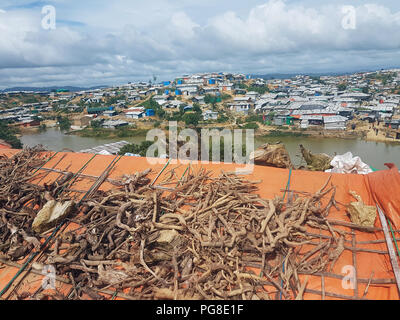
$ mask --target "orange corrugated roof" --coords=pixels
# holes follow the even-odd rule
[[[6,142],[5,141],[0,139],[0,149],[10,149],[11,147],[11,145]]]
[[[354,231],[354,238],[358,252],[351,251],[352,236],[346,236],[346,249],[336,264],[331,273],[324,276],[324,290],[326,299],[340,299],[344,297],[354,300],[356,292],[358,298],[362,297],[371,275],[373,274],[372,280],[365,298],[370,299],[400,299],[396,285],[393,281],[394,275],[385,242],[363,244],[367,242],[385,239],[382,231],[369,232]],[[383,209],[388,209],[384,202],[389,198],[400,193],[400,175],[393,169],[375,173],[371,176],[348,174],[332,174],[331,184],[337,186],[336,197],[340,210],[331,209],[329,219],[351,222],[346,213],[345,205],[355,200],[348,192],[352,190],[361,196],[364,202],[369,205],[374,205],[376,199]],[[255,166],[253,172],[245,177],[250,180],[261,180],[258,193],[265,198],[271,198],[278,195],[282,197],[282,190],[286,187],[290,170],[259,166]],[[321,172],[299,171],[292,171],[290,188],[291,190],[315,193],[319,190],[329,177],[330,174]],[[145,170],[151,167],[153,171],[149,178],[154,178],[168,161],[159,159],[160,163],[155,165],[149,165],[147,158],[123,157],[110,174],[110,178],[117,178],[123,175]],[[65,155],[64,159],[58,164],[57,169],[76,172],[94,155],[75,153],[60,153],[45,166],[51,168]],[[89,175],[100,176],[114,158],[110,156],[97,155],[83,173]],[[320,276],[311,276],[308,283],[304,299],[321,299],[321,293],[322,289]],[[342,281],[346,274],[345,267],[352,265],[355,258],[358,282],[357,291],[344,287]],[[212,171],[214,175],[218,175],[221,171],[230,172],[238,168],[236,164],[210,164],[200,163],[192,165],[196,169],[202,167]],[[9,267],[0,269],[0,290],[15,274],[17,269]],[[74,185],[74,189],[88,190],[94,181],[81,180]],[[384,183],[382,179],[389,179],[392,187],[396,189],[387,194],[385,189],[379,190],[378,186]],[[53,181],[58,177],[58,173],[50,173],[42,183],[48,183]],[[21,286],[26,290],[34,290],[28,276]],[[177,175],[182,175],[187,165],[179,166],[176,171]],[[390,206],[396,209],[400,199],[392,199]],[[2,150],[0,153],[14,154],[15,150]],[[105,183],[101,189],[109,189],[112,185]],[[375,224],[376,228],[382,228],[378,218]],[[334,226],[339,229],[350,230],[346,227]],[[65,284],[60,283],[60,288],[66,288]],[[299,280],[304,281],[305,276],[301,275]],[[170,164],[169,170],[176,164]],[[29,277],[37,278],[38,274]],[[390,214],[395,214],[394,209]]]

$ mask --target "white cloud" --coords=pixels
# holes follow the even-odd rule
[[[110,2],[89,0],[81,8],[60,0],[49,2],[56,5],[58,19],[82,22],[82,26],[57,25],[57,30],[42,30],[40,11],[32,8],[7,10],[7,14],[0,14],[0,87],[60,83],[67,84],[88,85],[149,78],[154,74],[164,77],[190,72],[221,70],[255,73],[274,72],[294,72],[335,71],[393,65],[399,61],[400,35],[400,13],[378,4],[361,4],[356,8],[357,22],[355,30],[344,30],[341,24],[343,16],[340,5],[333,4],[333,0],[312,6],[296,4],[281,0],[272,0],[247,10],[225,11],[219,6],[218,13],[202,17],[202,24],[187,13],[196,9],[196,4],[190,0],[184,1],[167,1],[155,0],[151,3],[141,2],[134,5],[129,0],[119,0],[118,6]],[[29,1],[21,1],[18,5],[29,5]],[[212,2],[204,2],[202,11]],[[157,10],[152,8],[154,4],[159,5]]]

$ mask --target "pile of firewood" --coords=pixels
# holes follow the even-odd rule
[[[30,182],[35,174],[35,168],[40,166],[45,163],[47,157],[42,155],[42,148],[34,148],[30,149],[26,149],[13,156],[9,157],[4,155],[0,156],[0,254],[10,259],[15,260],[25,257],[29,251],[40,246],[39,240],[32,235],[31,228],[32,222],[38,211],[46,201],[43,196],[44,189]]]
[[[47,173],[39,172],[39,168],[49,160],[50,156],[42,147],[38,147],[25,149],[14,155],[9,157],[5,155],[0,155],[0,257],[12,260],[19,260],[24,258],[33,250],[39,250],[41,235],[35,233],[32,229],[32,224],[37,214],[49,200],[54,198],[72,175],[68,174],[60,179],[49,185],[40,186],[37,182],[43,179]]]
[[[299,275],[330,271],[344,250],[344,232],[333,228],[327,219],[330,209],[336,207],[334,186],[329,186],[329,179],[316,194],[298,193],[267,200],[257,194],[257,182],[248,181],[236,175],[222,172],[217,178],[203,169],[196,172],[189,166],[180,180],[172,169],[169,176],[155,187],[148,177],[150,170],[110,181],[116,186],[110,191],[92,190],[80,204],[75,217],[69,217],[79,224],[78,228],[57,234],[43,253],[42,263],[54,266],[58,276],[67,277],[73,285],[70,296],[55,294],[54,299],[83,299],[85,294],[94,299],[103,299],[99,292],[107,289],[126,293],[131,299],[276,299],[280,297],[287,299],[302,299],[308,281],[301,282]],[[19,260],[34,249],[39,251],[42,236],[32,231],[32,223],[39,211],[49,200],[64,201],[64,191],[70,186],[74,174],[63,172],[58,180],[50,185],[39,186],[36,182],[48,174],[35,172],[50,158],[40,149],[27,149],[11,157],[0,156],[0,254],[6,259]],[[332,233],[324,242],[312,229]]]
[[[299,280],[299,274],[321,272],[332,268],[344,249],[344,234],[330,226],[326,218],[331,207],[336,205],[334,198],[335,187],[328,187],[329,180],[316,194],[292,198],[289,202],[279,197],[269,200],[264,200],[254,193],[257,189],[257,183],[244,180],[233,174],[222,173],[219,177],[212,177],[210,171],[188,172],[180,181],[164,181],[163,186],[173,184],[172,188],[151,186],[146,172],[124,177],[117,183],[118,188],[108,192],[99,191],[83,204],[85,214],[80,217],[81,227],[58,237],[55,244],[47,254],[46,264],[54,265],[59,275],[67,276],[75,286],[69,299],[80,299],[84,292],[94,299],[102,299],[97,290],[110,289],[129,292],[129,296],[134,299],[274,299],[281,295],[287,299],[301,299],[306,285]],[[331,240],[315,244],[312,240],[319,236],[308,232],[308,227],[329,230],[332,234]],[[321,203],[322,198],[327,198],[325,206]]]

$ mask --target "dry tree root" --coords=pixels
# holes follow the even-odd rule
[[[285,299],[302,299],[307,281],[301,284],[298,275],[302,272],[312,273],[326,271],[334,266],[343,251],[344,239],[340,232],[331,228],[325,217],[330,207],[335,206],[334,198],[330,194],[335,192],[335,187],[328,187],[329,181],[314,195],[293,198],[289,204],[280,198],[265,200],[255,194],[258,184],[224,172],[218,177],[212,177],[210,173],[202,169],[196,173],[191,171],[182,179],[178,181],[172,192],[150,186],[149,171],[125,177],[114,184],[119,188],[108,192],[99,191],[84,202],[85,214],[80,220],[85,226],[78,231],[65,234],[47,255],[47,263],[55,264],[59,274],[72,278],[76,288],[71,299],[80,299],[83,292],[94,298],[94,290],[109,289],[122,290],[130,287],[130,297],[138,299],[270,299],[274,296],[272,290],[280,292]],[[320,239],[307,233],[309,226],[330,230],[337,241],[328,241],[316,246],[308,245],[313,238]],[[261,268],[261,274],[254,274],[249,267]],[[321,201],[324,196],[331,199],[324,207]],[[170,183],[172,174],[165,180]],[[312,248],[304,251],[305,246]]]
[[[269,299],[281,296],[287,299],[302,299],[308,281],[300,282],[298,274],[328,271],[332,269],[344,250],[344,233],[331,227],[326,217],[331,207],[335,207],[335,187],[329,185],[330,180],[314,195],[293,196],[289,204],[279,197],[266,200],[257,195],[257,183],[249,181],[231,173],[222,172],[220,176],[214,177],[203,168],[196,172],[191,170],[180,180],[173,170],[161,184],[176,185],[174,189],[162,189],[152,186],[148,170],[114,180],[115,189],[107,192],[97,191],[89,195],[82,205],[82,215],[78,217],[81,227],[74,231],[70,231],[57,238],[55,244],[44,252],[45,263],[54,265],[59,276],[64,276],[74,284],[71,294],[65,297],[58,294],[54,297],[35,295],[41,299],[82,299],[87,296],[93,299],[103,299],[97,290],[108,289],[123,290],[129,288],[131,299]],[[65,173],[51,185],[37,186],[30,182],[34,175],[34,168],[40,167],[49,158],[39,149],[26,149],[10,158],[0,156],[0,254],[14,260],[25,257],[30,251],[40,247],[40,235],[34,234],[31,229],[33,218],[49,199],[62,200],[59,191],[69,184],[73,174]],[[316,245],[311,241],[319,237],[308,232],[310,227],[329,231],[333,235],[329,240]],[[257,268],[261,274],[256,274],[249,268]],[[327,198],[327,204],[322,204],[322,198]]]
[[[39,167],[45,163],[49,158],[40,146],[35,148],[25,149],[11,157],[8,157],[4,155],[0,156],[0,254],[4,255],[7,259],[16,260],[23,259],[33,248],[37,249],[40,247],[39,236],[32,232],[31,227],[33,221],[37,213],[43,206],[46,202],[45,195],[45,189],[30,182],[34,176],[40,178],[40,174],[35,173],[35,168]]]

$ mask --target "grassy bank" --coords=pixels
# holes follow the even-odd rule
[[[264,132],[258,136],[263,137],[307,137],[311,135],[305,133],[299,132],[288,131],[276,130],[272,130],[267,133]]]

